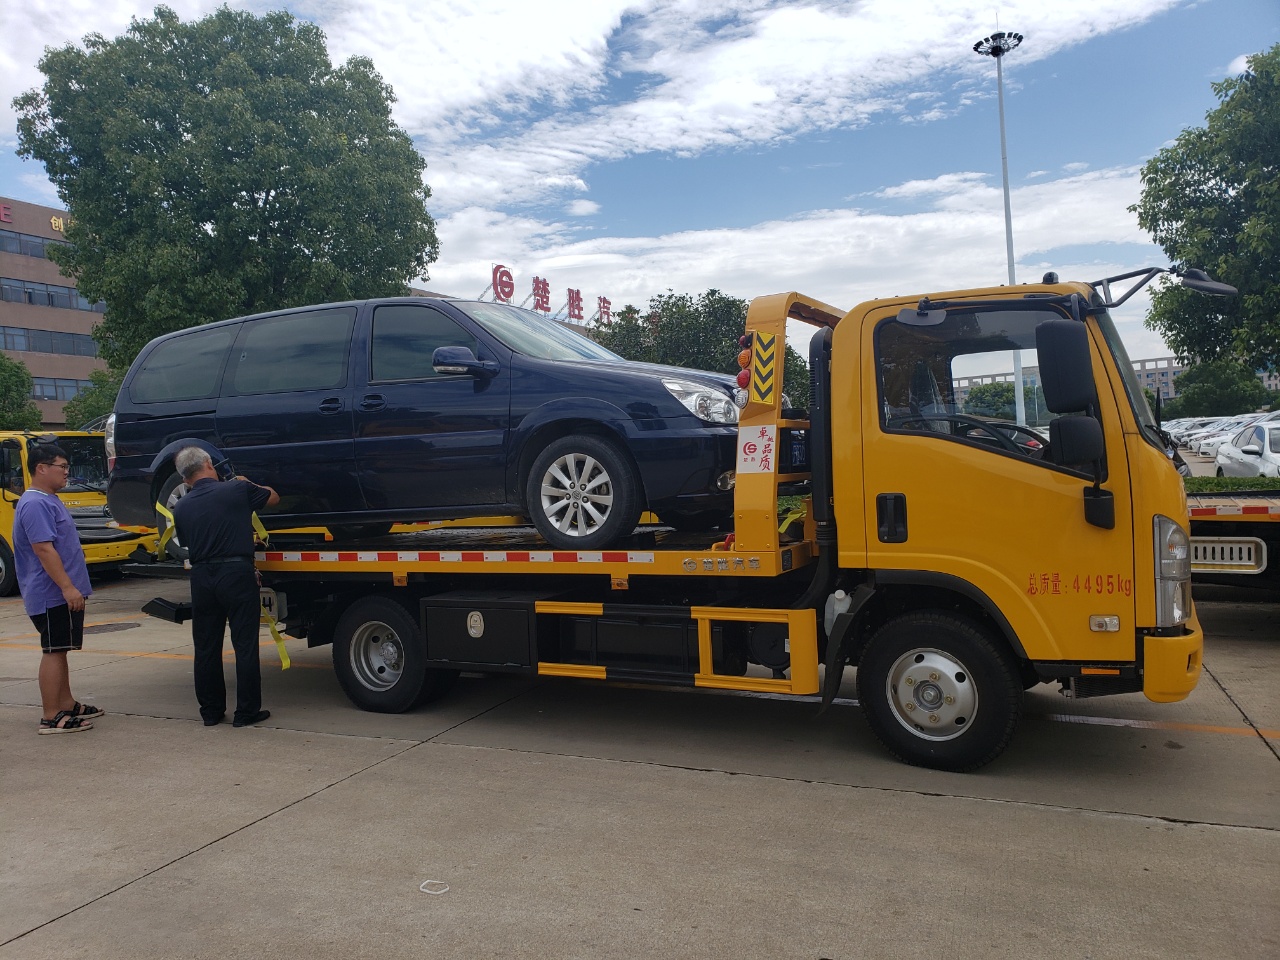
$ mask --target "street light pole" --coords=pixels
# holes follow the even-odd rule
[[[1024,38],[1022,34],[997,32],[974,44],[973,48],[976,53],[994,58],[997,64],[998,104],[1007,260],[1009,284],[1013,286],[1016,282],[1012,228],[1010,195],[1004,113],[1002,60],[1004,55],[1019,46]],[[1014,350],[1015,408],[1017,422],[1021,425],[1026,425],[1025,397],[1023,391],[1023,374],[1020,350]]]

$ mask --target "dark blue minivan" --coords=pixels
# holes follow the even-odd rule
[[[346,536],[385,533],[393,522],[515,514],[529,517],[545,539],[561,549],[600,549],[630,534],[646,508],[677,529],[710,529],[731,519],[737,430],[732,378],[728,375],[628,362],[562,324],[508,304],[413,297],[320,305],[225,321],[168,334],[149,343],[130,367],[106,430],[111,472],[107,498],[114,518],[125,524],[155,524],[155,502],[166,502],[181,482],[172,465],[177,451],[195,439],[221,450],[237,472],[276,489],[282,500],[262,517],[271,529],[319,524]]]

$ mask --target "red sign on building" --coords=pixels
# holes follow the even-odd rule
[[[581,290],[571,288],[567,290],[568,298],[568,320],[583,321],[583,304]]]
[[[533,309],[546,313],[550,311],[550,301],[549,280],[542,278],[534,277],[532,282],[533,294]]]
[[[495,264],[492,271],[492,289],[496,301],[510,302],[514,294],[514,279],[509,269],[505,265]]]

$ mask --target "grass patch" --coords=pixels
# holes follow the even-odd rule
[[[1246,492],[1280,492],[1280,478],[1249,477],[1192,477],[1183,479],[1188,494],[1229,493]]]

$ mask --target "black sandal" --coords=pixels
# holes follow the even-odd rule
[[[95,706],[83,703],[77,701],[72,709],[69,713],[74,717],[80,719],[94,719],[105,715],[105,711]]]
[[[72,711],[59,711],[52,720],[41,718],[38,729],[38,734],[59,734],[79,732],[93,728],[92,723],[74,716]]]

